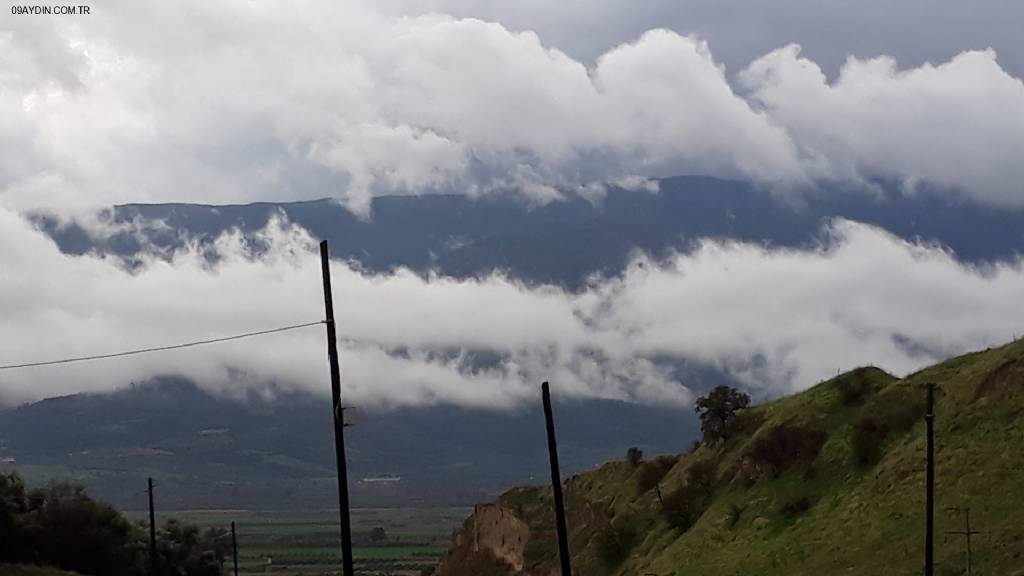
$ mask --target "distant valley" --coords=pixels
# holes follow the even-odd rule
[[[36,485],[56,478],[74,479],[87,485],[94,495],[131,510],[145,507],[145,477],[155,476],[162,508],[302,508],[337,506],[333,443],[328,396],[278,392],[270,401],[253,396],[244,402],[212,396],[187,381],[164,378],[108,394],[83,394],[50,399],[0,413],[0,458]],[[511,484],[536,481],[546,474],[546,448],[539,397],[537,406],[506,412],[438,406],[352,412],[353,426],[346,429],[353,502],[360,506],[459,505],[489,499]],[[621,454],[635,444],[651,453],[679,451],[696,437],[696,422],[687,408],[645,406],[614,401],[566,401],[557,406],[566,470],[580,471]]]

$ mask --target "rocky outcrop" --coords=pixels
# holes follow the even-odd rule
[[[522,574],[525,563],[524,554],[526,545],[529,540],[530,531],[526,522],[516,516],[514,511],[501,504],[476,504],[473,514],[454,538],[453,546],[447,557],[443,559],[436,572],[438,576],[455,576],[466,573],[467,560],[485,557],[490,557],[506,567],[509,573]]]

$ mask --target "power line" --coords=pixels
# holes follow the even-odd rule
[[[86,361],[106,359],[155,352],[172,350],[198,346],[265,335],[314,326],[324,324],[326,320],[317,320],[317,321],[298,324],[210,339],[157,347],[138,349],[112,353],[28,363],[4,365],[0,365],[0,370],[36,367]]]

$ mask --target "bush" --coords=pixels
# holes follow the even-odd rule
[[[687,478],[688,484],[705,495],[711,495],[717,482],[717,463],[711,459],[705,459],[693,463],[687,471]]]
[[[633,546],[636,535],[635,531],[625,527],[617,528],[609,523],[600,528],[595,535],[594,543],[597,548],[597,553],[605,564],[609,567],[613,567],[625,560]]]
[[[667,522],[672,526],[682,531],[688,530],[702,515],[706,506],[706,497],[690,486],[685,485],[665,495],[662,505],[663,514]]]
[[[782,502],[779,508],[779,512],[783,515],[789,517],[797,516],[804,513],[810,509],[811,505],[810,501],[806,496],[798,495],[787,499]]]
[[[882,420],[873,416],[865,416],[855,426],[852,446],[855,459],[858,464],[867,465],[876,463],[881,455],[881,447],[889,432],[888,425]]]
[[[642,450],[637,447],[630,447],[627,451],[627,460],[633,467],[637,467],[641,462],[643,458],[643,454]]]
[[[915,397],[892,399],[880,408],[880,415],[890,431],[906,431],[923,420],[926,410],[924,398]]]
[[[737,503],[731,503],[727,511],[727,524],[729,528],[734,528],[741,518],[745,508]]]
[[[809,466],[817,456],[827,439],[827,434],[823,431],[790,424],[783,424],[773,428],[758,438],[750,451],[749,456],[761,470],[766,471],[771,475],[777,477],[792,466],[798,464]]]
[[[742,410],[744,411],[737,412],[731,421],[728,426],[728,434],[730,438],[737,437],[748,436],[756,432],[763,423],[764,419],[764,414],[758,411]]]
[[[872,385],[866,368],[858,368],[851,373],[843,376],[836,383],[840,399],[843,405],[852,405],[860,402],[872,391]]]
[[[676,463],[676,459],[672,457],[659,457],[654,460],[644,462],[639,466],[636,474],[636,478],[638,494],[644,494],[656,486],[667,474]]]

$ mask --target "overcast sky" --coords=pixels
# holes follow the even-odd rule
[[[395,14],[418,8],[420,12],[433,11],[497,21],[513,31],[535,31],[543,41],[584,62],[592,63],[610,47],[633,40],[651,28],[667,28],[685,35],[694,34],[707,39],[718,60],[733,74],[761,55],[786,44],[796,43],[833,78],[848,57],[870,58],[885,55],[895,58],[903,68],[945,61],[964,50],[995,48],[1005,69],[1018,78],[1024,75],[1024,40],[1019,32],[1019,24],[1024,18],[1024,4],[1010,0],[983,0],[972,2],[953,0],[905,0],[898,2],[883,0],[779,0],[771,2],[744,0],[643,0],[635,3],[618,0],[567,0],[560,2],[522,0],[515,2],[482,2],[478,0],[437,0],[421,2],[384,1]]]
[[[114,203],[171,201],[217,203],[334,197],[368,219],[374,195],[439,193],[488,194],[511,190],[543,203],[571,193],[598,194],[605,183],[626,183],[644,193],[646,178],[696,173],[754,181],[777,193],[797,193],[836,181],[863,185],[880,178],[902,183],[909,194],[920,181],[936,185],[952,196],[1007,209],[1024,207],[1024,41],[1018,30],[1024,11],[1020,2],[651,1],[477,2],[184,0],[164,3],[106,0],[77,16],[0,15],[0,364],[216,335],[318,317],[317,309],[280,304],[316,287],[311,239],[285,222],[266,230],[271,256],[257,263],[234,236],[221,239],[222,264],[211,268],[192,250],[128,273],[112,258],[64,256],[22,216],[39,209],[87,218],[90,209]],[[1013,261],[985,270],[969,269],[938,248],[907,244],[876,230],[843,221],[830,224],[836,245],[800,253],[721,243],[570,293],[498,277],[471,282],[410,275],[375,276],[337,264],[348,390],[361,400],[382,403],[452,402],[504,407],[531,393],[538,378],[558,381],[571,393],[686,404],[690,393],[658,359],[690,358],[727,370],[746,385],[778,393],[804,388],[839,369],[872,362],[902,373],[951,354],[1008,340],[1020,330],[1021,267]],[[22,400],[81,390],[107,389],[160,373],[184,373],[213,388],[271,381],[322,391],[318,333],[200,352],[194,357],[158,356],[88,367],[0,373],[0,396]],[[500,360],[491,370],[475,370],[465,355],[474,350],[494,352]],[[245,285],[243,298],[224,296]]]
[[[1013,25],[1024,20],[1020,3],[887,2],[563,2],[393,2],[311,0],[290,4],[244,0],[186,0],[170,3],[109,0],[92,7],[89,16],[4,15],[0,20],[0,181],[4,204],[21,209],[143,201],[241,202],[334,196],[367,216],[372,195],[447,192],[478,194],[514,189],[542,202],[574,190],[590,192],[604,182],[695,173],[753,180],[777,190],[799,190],[832,180],[933,182],[958,195],[997,205],[1023,206],[1024,90],[1019,71],[1024,47]]]

